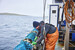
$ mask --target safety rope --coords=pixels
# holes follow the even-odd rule
[[[44,7],[43,11],[43,15],[44,27],[43,33],[44,37],[44,43],[43,50],[45,50],[45,40],[46,36],[45,31],[45,14],[46,4],[46,0],[43,0],[43,5],[44,5],[43,9]]]

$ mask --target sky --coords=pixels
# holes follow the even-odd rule
[[[14,13],[26,15],[35,16],[43,16],[43,0],[0,0],[0,13]],[[52,0],[47,0],[46,9],[46,16],[49,16],[49,6],[52,2]]]

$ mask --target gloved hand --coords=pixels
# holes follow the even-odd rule
[[[39,38],[36,36],[34,40],[35,41]]]
[[[32,45],[36,45],[38,43],[33,41],[32,44]]]

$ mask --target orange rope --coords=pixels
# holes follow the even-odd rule
[[[66,20],[68,23],[72,23],[73,20],[75,20],[75,11],[74,8],[75,10],[74,2],[71,0],[70,1],[69,3],[69,0],[67,0],[64,6],[64,11]],[[68,9],[72,11],[68,12]],[[70,13],[71,13],[71,14],[70,15]]]

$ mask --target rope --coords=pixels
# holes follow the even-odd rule
[[[43,5],[44,5],[43,9],[44,7],[43,11],[43,15],[44,27],[43,33],[44,37],[44,43],[43,50],[45,50],[45,37],[46,39],[45,34],[45,14],[46,4],[46,0],[43,0]]]
[[[67,0],[64,6],[64,11],[66,20],[68,23],[72,23],[73,20],[75,20],[75,6],[73,0],[69,0],[71,1]],[[68,9],[70,9],[71,10],[69,14]],[[70,15],[70,13],[71,13],[71,14]]]
[[[67,47],[70,47],[66,45],[70,45],[68,44],[69,40],[68,37],[69,39],[69,30],[66,30],[72,28],[71,27],[70,24],[70,22],[72,26],[72,21],[75,20],[75,6],[73,0],[67,0],[64,6],[64,12],[66,21],[66,25],[67,27],[66,28],[68,29],[66,29],[65,39],[64,43],[65,41],[65,50],[69,50],[69,48]],[[71,43],[69,43],[73,46],[75,46]],[[70,10],[72,11],[67,11]],[[66,36],[67,36],[67,37],[66,38]]]

